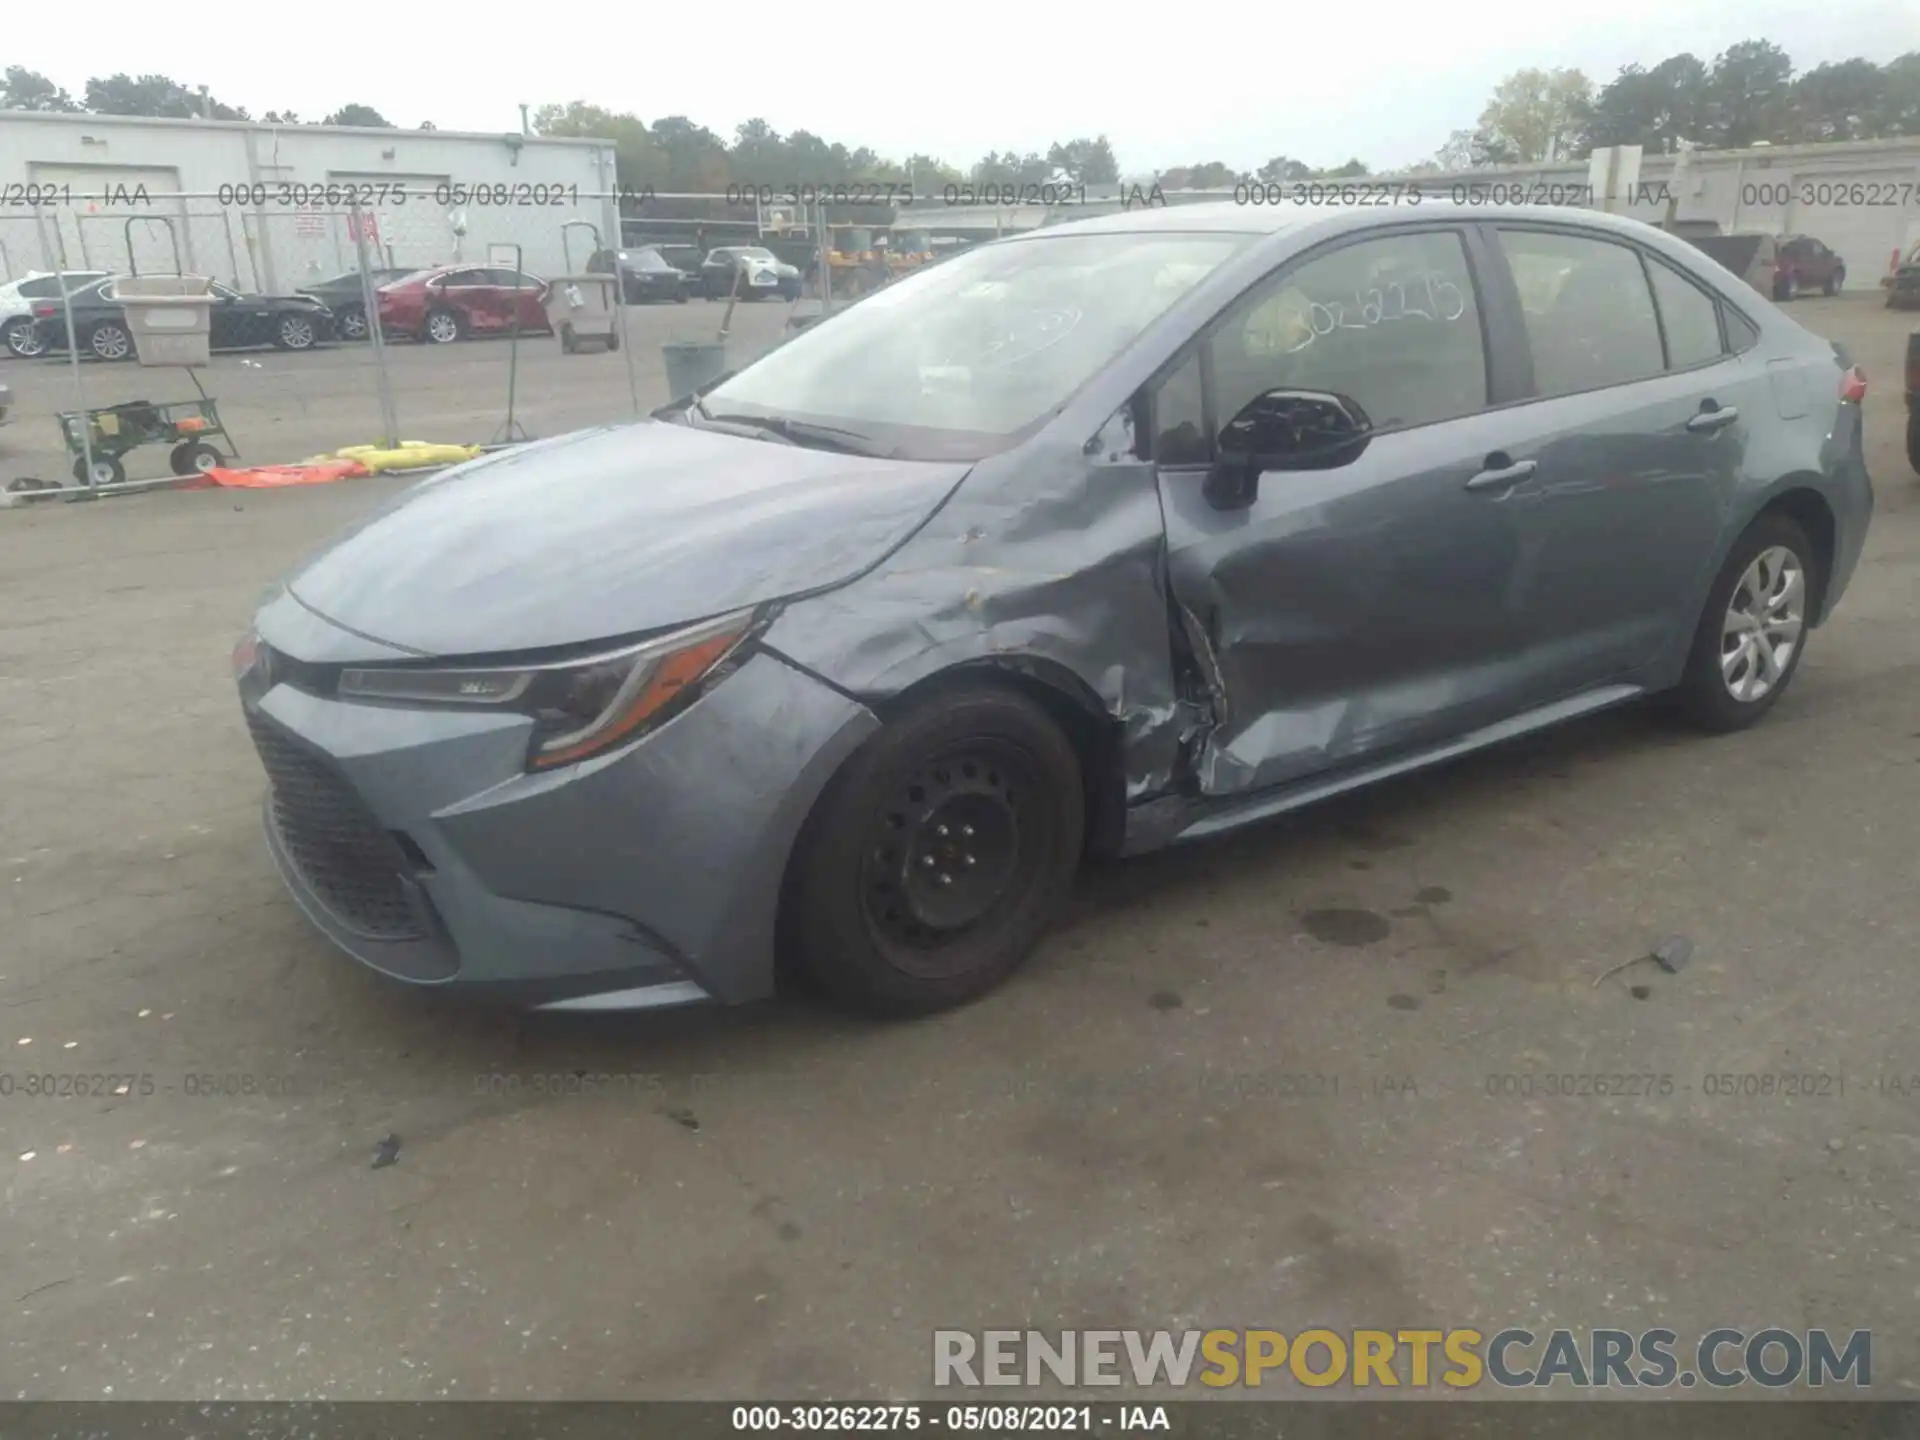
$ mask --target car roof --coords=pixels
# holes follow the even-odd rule
[[[1331,233],[1372,228],[1382,223],[1417,223],[1423,220],[1459,223],[1485,223],[1506,220],[1549,220],[1639,236],[1658,229],[1643,222],[1597,210],[1549,205],[1472,205],[1428,196],[1417,203],[1303,206],[1239,204],[1230,201],[1142,207],[1044,227],[1008,238],[1017,242],[1073,234],[1134,233],[1242,233],[1276,235],[1313,227]]]

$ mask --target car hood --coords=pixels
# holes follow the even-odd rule
[[[970,468],[968,464],[893,461],[827,452],[652,420],[570,434],[468,462],[418,484],[334,542],[293,576],[288,587],[310,609],[366,637],[426,655],[459,656],[541,649],[632,635],[836,585],[877,564],[941,505]]]

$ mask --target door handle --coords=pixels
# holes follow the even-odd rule
[[[1509,488],[1530,477],[1537,471],[1537,461],[1526,460],[1484,470],[1469,479],[1464,487],[1470,491],[1494,490]],[[1504,457],[1490,456],[1489,461]]]
[[[1714,433],[1737,421],[1739,414],[1737,407],[1728,406],[1704,409],[1686,422],[1686,428],[1693,433]]]

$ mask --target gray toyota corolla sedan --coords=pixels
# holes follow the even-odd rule
[[[1864,378],[1847,359],[1681,241],[1640,224],[1589,212],[1428,205],[1330,212],[1203,205],[1098,218],[984,246],[864,299],[678,408],[482,458],[420,484],[308,563],[263,607],[234,659],[247,719],[271,781],[267,838],[295,900],[340,948],[398,979],[576,1011],[761,998],[789,963],[846,1001],[898,1014],[973,998],[1010,972],[1043,935],[1086,851],[1128,854],[1223,831],[1573,717],[1660,692],[1709,731],[1748,726],[1775,704],[1855,568],[1874,502],[1861,451]]]

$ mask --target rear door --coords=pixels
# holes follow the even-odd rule
[[[440,284],[440,302],[457,311],[463,318],[470,331],[477,333],[490,333],[504,328],[505,310],[489,271],[474,266],[449,272]]]
[[[1376,754],[1427,744],[1511,713],[1526,688],[1515,666],[1525,627],[1520,530],[1505,491],[1476,488],[1476,476],[1511,465],[1506,454],[1522,441],[1513,414],[1494,407],[1515,385],[1500,352],[1517,347],[1487,317],[1467,228],[1438,225],[1370,232],[1291,261],[1217,319],[1150,392],[1153,446],[1168,536],[1170,577],[1181,625],[1208,674],[1217,720],[1197,765],[1199,787],[1210,795],[1262,789]],[[1265,406],[1282,391],[1334,393],[1364,411],[1374,427],[1368,442],[1331,464],[1281,463],[1260,472],[1251,501],[1220,509],[1205,491],[1225,433],[1259,422]],[[1279,432],[1255,448],[1277,458],[1293,442]]]
[[[517,277],[513,271],[497,272],[508,288],[506,313],[511,318],[515,312],[513,308],[517,303],[519,326],[524,331],[544,332],[549,329],[544,304],[547,283],[536,276],[523,272],[518,273],[518,294],[513,289]]]
[[[1691,633],[1702,567],[1710,564],[1737,484],[1750,421],[1769,403],[1765,379],[1733,355],[1719,298],[1676,266],[1611,234],[1551,223],[1491,226],[1497,283],[1512,287],[1527,345],[1530,400],[1509,412],[1513,461],[1535,466],[1529,483],[1493,500],[1510,511],[1523,545],[1515,586],[1531,699],[1538,703],[1610,681],[1629,681]]]

